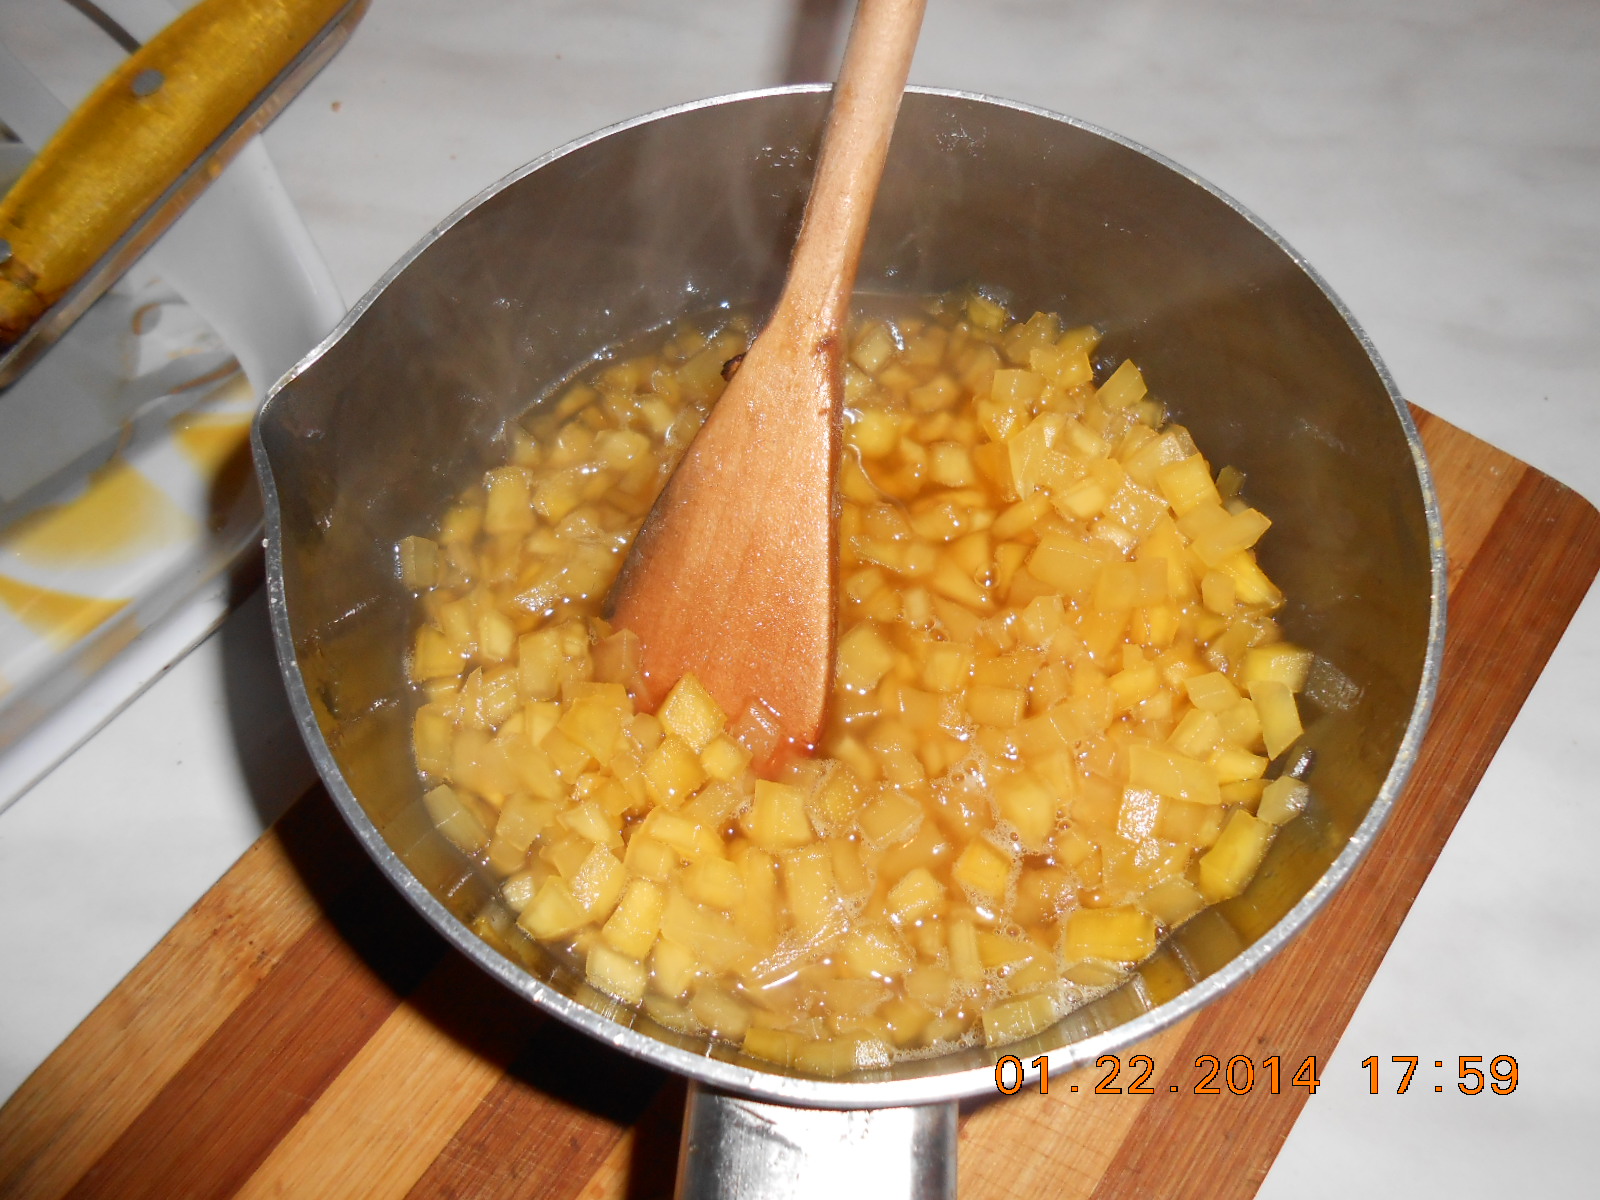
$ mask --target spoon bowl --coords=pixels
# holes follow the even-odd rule
[[[610,599],[615,621],[641,635],[643,679],[658,704],[678,678],[691,671],[731,717],[753,709],[775,739],[776,755],[756,767],[766,772],[784,755],[815,748],[832,682],[837,605],[835,491],[842,410],[842,362],[849,303],[874,201],[923,15],[925,0],[861,0],[845,55],[794,255],[778,305],[675,471],[636,539]]]

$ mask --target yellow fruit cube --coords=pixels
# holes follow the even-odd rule
[[[934,693],[945,694],[955,693],[965,687],[971,675],[974,659],[973,652],[969,648],[946,644],[936,644],[930,650],[922,665],[921,676],[923,685]]]
[[[1270,520],[1257,510],[1247,508],[1237,513],[1227,513],[1222,519],[1213,521],[1191,542],[1191,548],[1208,567],[1220,567],[1235,555],[1250,548],[1271,525]]]
[[[826,844],[831,858],[837,884],[842,894],[849,896],[865,893],[875,882],[862,863],[861,855],[855,843],[843,838],[830,838]]]
[[[1212,755],[1210,762],[1220,783],[1225,784],[1260,778],[1269,764],[1267,759],[1253,754],[1238,746],[1230,745],[1224,747]]]
[[[985,1044],[992,1047],[1002,1046],[1037,1033],[1049,1027],[1056,1019],[1056,1004],[1047,994],[1037,992],[1000,1002],[984,1010],[981,1020]]]
[[[1215,715],[1201,708],[1193,708],[1182,717],[1168,739],[1168,744],[1179,753],[1191,759],[1201,759],[1214,750],[1220,737],[1220,725]]]
[[[1276,680],[1293,692],[1303,691],[1315,656],[1311,651],[1283,642],[1250,648],[1245,654],[1241,680],[1245,685],[1264,680]]]
[[[850,771],[839,767],[825,772],[812,793],[812,802],[820,824],[831,829],[846,828],[855,818],[865,796],[856,778]]]
[[[617,850],[621,850],[620,819],[613,816],[594,799],[586,799],[561,812],[558,818],[559,825],[593,843]]]
[[[617,707],[608,696],[587,696],[573,702],[558,721],[557,728],[566,736],[587,750],[590,756],[600,762],[607,762],[615,753],[622,737],[624,720],[632,714],[625,709]]]
[[[1066,595],[1086,595],[1093,589],[1105,559],[1079,539],[1067,534],[1050,532],[1044,534],[1027,559],[1027,570],[1040,580]]]
[[[744,900],[733,913],[736,923],[756,944],[767,945],[776,940],[779,904],[777,862],[773,856],[747,843],[739,843],[734,860],[739,866],[744,889]]]
[[[1288,776],[1284,776],[1268,782],[1264,788],[1256,814],[1262,820],[1273,825],[1281,825],[1292,819],[1305,809],[1310,800],[1310,789],[1305,783]]]
[[[438,581],[440,564],[439,547],[435,541],[419,536],[409,536],[400,540],[397,547],[397,557],[402,585],[413,591],[424,591],[435,587]]]
[[[566,883],[560,878],[552,877],[547,879],[518,917],[518,924],[534,937],[541,940],[554,940],[567,937],[589,923],[589,915],[572,894]]]
[[[1275,607],[1282,603],[1283,595],[1261,569],[1250,551],[1241,551],[1227,557],[1219,563],[1219,568],[1232,577],[1238,601],[1243,604],[1267,607]]]
[[[1021,719],[1026,710],[1027,695],[1023,690],[978,684],[967,689],[965,696],[965,710],[980,724],[996,727],[1008,728],[1016,725]]]
[[[808,942],[824,941],[839,932],[843,925],[845,912],[835,879],[831,856],[818,848],[787,855],[782,861],[782,873],[785,893],[797,929]]]
[[[1030,771],[996,776],[992,785],[1000,816],[1016,830],[1024,849],[1041,852],[1057,823],[1059,802],[1056,792]]]
[[[1156,485],[1177,515],[1181,517],[1202,504],[1211,503],[1220,506],[1221,501],[1207,463],[1203,456],[1197,453],[1187,458],[1166,465],[1157,469],[1154,476]]]
[[[517,534],[529,532],[534,528],[535,518],[532,506],[532,475],[527,469],[516,466],[510,466],[488,471],[485,476],[486,496],[483,523],[484,530],[491,534]]]
[[[1163,796],[1204,804],[1221,804],[1218,773],[1210,764],[1190,758],[1167,747],[1136,741],[1128,749],[1129,784],[1135,788],[1147,788]]]
[[[890,889],[885,900],[886,907],[895,920],[902,923],[915,922],[925,917],[938,914],[944,907],[946,895],[944,888],[927,867],[916,867],[906,873]]]
[[[742,1048],[746,1054],[786,1067],[792,1067],[806,1040],[794,1032],[752,1025],[745,1033]]]
[[[1241,698],[1240,693],[1222,672],[1213,671],[1208,673],[1188,676],[1182,683],[1190,699],[1198,708],[1214,713],[1219,713],[1238,703]]]
[[[1129,562],[1111,562],[1102,567],[1096,582],[1094,597],[1095,607],[1103,611],[1123,610],[1162,603],[1168,599],[1168,566],[1166,558],[1155,557]]]
[[[871,326],[857,342],[850,354],[850,361],[868,375],[876,375],[893,357],[898,348],[894,337],[883,323],[879,322]]]
[[[914,955],[888,926],[874,924],[859,926],[846,936],[840,949],[841,963],[846,971],[857,976],[867,978],[892,979],[901,975],[914,963]]]
[[[1095,398],[1107,411],[1127,407],[1142,399],[1146,395],[1147,388],[1141,373],[1131,360],[1124,360],[1112,373],[1095,393]]]
[[[984,969],[980,954],[976,928],[970,920],[963,919],[950,923],[948,933],[949,969],[955,979],[965,983],[975,983],[983,979]]]
[[[896,654],[894,648],[870,622],[865,622],[854,627],[839,640],[836,653],[836,685],[856,691],[868,691],[875,687],[894,665]]]
[[[489,842],[489,831],[480,819],[467,805],[461,795],[448,785],[441,785],[428,791],[423,798],[425,807],[436,828],[458,847],[469,853],[476,853]]]
[[[656,942],[666,894],[661,887],[647,879],[634,878],[628,882],[619,904],[601,929],[601,937],[611,947],[632,959],[642,961]]]
[[[683,998],[702,970],[698,960],[691,950],[670,941],[658,940],[655,944],[650,957],[650,982],[653,989],[663,995],[675,999]]]
[[[669,891],[661,917],[661,936],[695,952],[702,965],[716,971],[731,969],[753,950],[751,943],[726,915],[696,903],[675,889]]]
[[[1175,876],[1167,879],[1148,890],[1137,900],[1137,905],[1168,929],[1174,929],[1204,908],[1206,901],[1197,888],[1184,876]]]
[[[845,430],[846,441],[858,451],[864,459],[873,460],[882,458],[892,453],[900,445],[900,422],[898,416],[882,409],[861,411],[851,410],[849,422]]]
[[[738,866],[726,859],[706,858],[689,866],[682,875],[682,884],[685,894],[695,901],[729,913],[734,912],[744,898],[743,876]]]
[[[712,779],[726,782],[739,779],[751,761],[751,753],[729,735],[722,734],[713,738],[701,749],[700,756],[702,765]]]
[[[667,731],[689,745],[697,753],[701,752],[725,727],[727,718],[710,694],[691,672],[680,678],[661,705],[656,715]]]
[[[670,735],[665,737],[645,759],[644,772],[648,790],[657,803],[670,808],[677,808],[706,782],[708,777],[698,755],[691,746],[679,738]]]
[[[515,649],[517,635],[514,626],[503,614],[495,609],[480,614],[477,631],[478,654],[481,659],[493,662],[504,662],[512,657]],[[512,680],[514,686],[515,674],[513,670]]]
[[[659,882],[667,882],[674,876],[679,866],[679,857],[676,851],[657,839],[642,832],[636,832],[629,842],[624,858],[625,865],[631,874]]]
[[[1274,826],[1241,809],[1231,811],[1217,842],[1198,860],[1200,890],[1208,902],[1213,903],[1238,895],[1254,875],[1268,847]]]
[[[913,836],[923,821],[924,809],[916,799],[902,791],[886,788],[875,801],[861,811],[859,819],[862,834],[872,846],[885,847],[903,844]]]
[[[586,978],[592,986],[630,1005],[636,1005],[643,1000],[648,980],[648,974],[643,964],[603,944],[596,944],[590,948],[586,961]]]
[[[759,779],[755,785],[753,801],[740,825],[756,844],[767,850],[776,852],[805,846],[816,839],[805,810],[805,794],[800,788],[787,784]]]
[[[621,861],[607,847],[595,845],[570,880],[570,888],[573,899],[583,909],[587,920],[601,920],[609,914],[616,904],[627,881],[627,873]]]
[[[454,724],[440,705],[429,703],[418,710],[413,723],[413,750],[418,769],[426,774],[443,775],[449,770],[455,733]]]
[[[1203,605],[1212,612],[1225,617],[1232,614],[1238,598],[1236,585],[1233,576],[1225,572],[1217,570],[1207,570],[1201,580],[1201,596]]]
[[[1153,831],[1154,836],[1166,841],[1202,848],[1212,845],[1221,829],[1225,814],[1219,804],[1200,804],[1164,797],[1159,807]]]
[[[723,857],[723,843],[718,833],[683,815],[659,807],[650,812],[634,833],[635,840],[641,837],[653,839],[665,845],[685,859],[696,862],[706,858]]]
[[[410,662],[410,677],[414,680],[423,681],[456,676],[461,672],[466,660],[466,651],[458,647],[439,629],[431,625],[425,625],[418,629]]]
[[[1137,962],[1148,956],[1155,949],[1157,934],[1155,920],[1149,913],[1127,906],[1096,909],[1079,908],[1069,915],[1063,927],[1063,956],[1070,960],[1095,959],[1119,962]]]
[[[998,901],[1004,896],[1010,883],[1014,864],[1011,857],[986,840],[979,838],[969,843],[952,865],[951,876],[956,885],[972,890],[993,901]]]
[[[1278,679],[1258,679],[1248,684],[1248,691],[1259,716],[1262,735],[1269,758],[1275,758],[1286,751],[1304,732],[1292,690]]]
[[[517,645],[520,693],[528,700],[544,701],[553,699],[559,693],[564,657],[560,631],[552,627],[521,636]]]

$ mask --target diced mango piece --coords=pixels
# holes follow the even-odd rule
[[[798,930],[807,941],[821,941],[831,936],[843,928],[844,908],[838,891],[830,856],[817,848],[792,854],[782,859],[782,871],[785,893]]]
[[[753,841],[764,849],[775,852],[792,849],[810,844],[816,838],[805,811],[805,793],[796,786],[765,780],[758,780],[755,785],[753,803],[740,824]]]
[[[1041,851],[1057,823],[1059,802],[1056,792],[1039,777],[1027,771],[996,776],[992,785],[1000,816],[1016,830],[1024,848],[1033,851]]]
[[[887,788],[871,803],[862,810],[859,817],[860,827],[869,844],[888,847],[905,843],[914,834],[924,819],[924,809],[917,800],[904,792]]]
[[[710,694],[692,673],[680,678],[661,705],[656,715],[667,731],[689,745],[698,754],[725,728],[727,718]]]
[[[915,867],[901,877],[888,892],[886,902],[887,909],[898,922],[912,922],[941,911],[945,901],[945,889],[926,867]]]
[[[1155,948],[1157,930],[1151,914],[1132,907],[1122,906],[1102,909],[1080,908],[1069,915],[1064,925],[1063,940],[1063,954],[1070,960],[1095,959],[1122,962],[1137,962],[1148,956]]]
[[[997,1003],[984,1010],[981,1020],[986,1046],[1001,1046],[1042,1031],[1055,1022],[1057,1014],[1054,1002],[1045,994],[1038,992]]]
[[[951,877],[956,884],[996,901],[1002,898],[1010,884],[1013,865],[1011,857],[986,840],[981,838],[970,842],[951,866]]]
[[[635,878],[628,882],[618,905],[601,928],[601,936],[606,943],[629,958],[642,961],[655,943],[659,931],[660,919],[665,900],[665,893],[659,885],[647,879]]]
[[[1303,812],[1310,800],[1310,790],[1307,784],[1288,776],[1283,776],[1268,782],[1263,790],[1256,813],[1258,818],[1272,825],[1281,825]]]
[[[586,978],[591,985],[628,1004],[638,1004],[643,1000],[648,981],[648,974],[643,964],[603,944],[596,944],[590,948],[586,961]]]
[[[535,938],[548,941],[565,938],[589,922],[589,915],[572,894],[566,883],[561,878],[551,877],[545,881],[526,908],[519,915],[518,924]]]
[[[1269,758],[1275,758],[1286,751],[1302,734],[1303,729],[1292,690],[1278,679],[1259,679],[1248,684],[1249,694],[1259,716],[1262,735]]]
[[[875,687],[896,661],[894,649],[871,623],[863,623],[854,627],[839,640],[837,649],[836,682],[839,686],[864,692]]]
[[[423,798],[426,809],[436,828],[458,847],[469,853],[475,853],[484,847],[489,839],[489,831],[456,790],[448,785],[441,785],[428,791]]]
[[[1221,804],[1218,773],[1210,764],[1190,758],[1170,748],[1141,742],[1132,744],[1128,750],[1128,768],[1130,785],[1137,788],[1147,788],[1163,796],[1205,804]]]
[[[690,745],[674,736],[667,736],[644,760],[644,772],[649,792],[658,803],[671,808],[678,807],[707,781],[708,776],[698,755]]]

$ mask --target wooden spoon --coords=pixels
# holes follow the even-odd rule
[[[777,750],[759,768],[816,745],[832,680],[836,634],[837,534],[835,490],[842,415],[842,368],[848,307],[873,204],[925,7],[925,0],[861,0],[835,90],[819,161],[787,279],[777,306],[650,513],[612,592],[612,618],[641,637],[644,681],[656,704],[682,675],[692,671],[732,719],[750,712],[777,732]]]

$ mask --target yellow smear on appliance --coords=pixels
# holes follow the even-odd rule
[[[207,523],[212,530],[219,531],[226,527],[238,509],[239,501],[251,484],[251,460],[248,442],[250,415],[186,414],[172,420],[170,427],[174,441],[185,455],[211,483],[207,503]]]
[[[81,639],[127,607],[128,599],[108,599],[79,595],[38,586],[0,574],[0,605],[8,609],[24,624],[59,647],[65,647]]]
[[[126,560],[192,535],[195,521],[140,472],[120,458],[115,458],[92,474],[85,490],[73,499],[43,507],[21,519],[0,536],[1,548],[32,564],[53,567],[85,567]]]
[[[247,449],[250,420],[249,416],[237,417],[205,416],[189,414],[175,419],[170,423],[173,436],[183,453],[207,476],[213,476]]]

